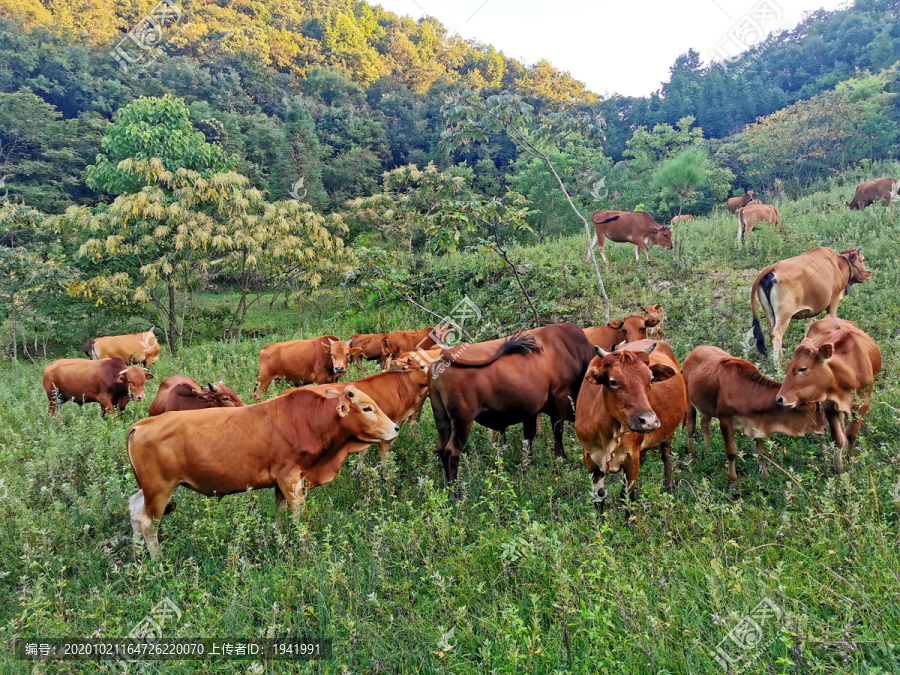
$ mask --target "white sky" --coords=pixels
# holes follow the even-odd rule
[[[395,13],[418,19],[430,13],[454,33],[494,45],[498,50],[529,65],[543,58],[559,69],[567,71],[598,94],[615,93],[638,96],[650,94],[668,79],[669,69],[677,56],[691,48],[700,52],[704,62],[712,61],[718,47],[726,56],[740,50],[740,38],[730,38],[731,31],[749,16],[768,15],[761,23],[764,32],[796,26],[805,12],[823,7],[829,10],[845,6],[845,0],[461,0],[369,0]],[[753,44],[757,41],[751,34],[745,34],[744,44]]]

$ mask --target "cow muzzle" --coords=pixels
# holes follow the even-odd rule
[[[643,433],[648,433],[657,430],[661,425],[660,421],[655,412],[651,411],[634,414],[629,421],[629,429],[634,432]]]
[[[347,370],[343,367],[339,366],[334,366],[333,369],[335,373],[340,374],[344,373]]]
[[[146,399],[146,395],[144,394],[136,396],[134,398],[135,401],[142,401]]]
[[[795,408],[799,402],[795,401],[791,402],[782,395],[778,395],[776,398],[776,403],[780,406],[791,409]]]

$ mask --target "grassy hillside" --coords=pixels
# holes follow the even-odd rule
[[[311,664],[155,662],[149,672],[176,673],[439,673],[713,673],[719,668],[711,656],[717,645],[765,597],[784,611],[782,621],[762,622],[763,640],[750,657],[749,673],[890,673],[900,669],[900,573],[897,432],[900,410],[897,366],[900,361],[900,208],[851,212],[843,207],[824,213],[827,204],[846,204],[860,176],[845,174],[813,195],[779,204],[784,227],[762,226],[738,249],[735,217],[721,213],[684,227],[684,261],[676,270],[671,252],[653,249],[654,265],[635,267],[632,246],[608,244],[606,274],[617,316],[655,300],[666,305],[668,339],[681,360],[696,345],[713,344],[753,359],[771,376],[771,364],[746,350],[749,286],[761,266],[822,244],[843,250],[861,244],[874,278],[847,297],[840,311],[876,338],[886,362],[852,468],[838,478],[832,471],[830,443],[821,439],[771,439],[772,478],[759,480],[749,439],[741,438],[740,490],[728,493],[722,443],[715,428],[713,449],[689,464],[683,430],[674,439],[676,494],[665,493],[659,456],[650,456],[640,475],[636,527],[626,530],[618,504],[598,519],[590,503],[590,482],[572,426],[566,429],[567,462],[555,462],[546,433],[525,455],[519,429],[510,433],[508,447],[492,443],[486,430],[476,426],[460,468],[462,498],[450,502],[434,450],[437,437],[427,404],[418,437],[404,427],[384,476],[373,452],[357,476],[353,457],[335,481],[310,493],[305,514],[278,534],[271,490],[214,501],[179,489],[177,510],[161,523],[161,561],[132,546],[126,500],[137,489],[125,454],[124,431],[147,413],[149,402],[132,405],[118,417],[101,420],[97,406],[66,405],[56,419],[49,418],[39,376],[45,363],[23,364],[18,382],[7,362],[0,369],[0,637],[123,636],[166,595],[179,604],[183,617],[165,627],[165,636],[255,637],[303,633],[334,638],[334,659]],[[205,382],[221,376],[250,401],[260,347],[277,339],[425,325],[431,317],[401,306],[349,316],[337,289],[330,305],[257,311],[249,328],[265,336],[235,344],[208,342],[186,347],[176,361],[165,354],[148,389],[151,398],[162,378],[180,372]],[[446,313],[466,294],[481,308],[480,339],[513,331],[528,314],[513,281],[498,261],[473,251],[418,264],[415,279],[435,313]],[[601,312],[582,237],[513,250],[544,321],[599,322]],[[68,662],[39,672],[106,673],[104,663]],[[33,672],[2,649],[0,673]],[[784,344],[790,350],[801,340],[806,324],[792,325]],[[879,176],[900,174],[897,164],[878,168]]]

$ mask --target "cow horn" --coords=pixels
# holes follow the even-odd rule
[[[225,384],[224,383],[224,381],[222,377],[220,375],[220,378],[218,382],[219,383]]]
[[[218,393],[218,387],[212,383],[208,383],[208,386],[207,384],[209,390],[214,393]]]
[[[655,349],[657,345],[656,341],[643,350],[648,355],[652,353]]]
[[[595,352],[602,358],[606,358],[610,353],[600,347],[596,345],[594,345]]]
[[[859,246],[857,246],[856,249],[857,252],[861,252],[861,247],[862,249],[861,245]]]
[[[125,373],[127,373],[128,368],[127,370],[127,368],[122,370],[117,374],[120,376]]]

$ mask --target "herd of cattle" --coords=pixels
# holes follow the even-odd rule
[[[692,456],[697,412],[708,447],[711,419],[718,418],[728,461],[729,486],[737,487],[735,432],[755,438],[761,474],[767,475],[762,439],[776,433],[793,436],[824,435],[827,426],[836,445],[835,468],[840,473],[845,451],[851,458],[882,362],[876,342],[853,323],[837,317],[839,303],[850,288],[871,278],[860,248],[839,252],[822,247],[762,269],[751,289],[753,332],[760,352],[767,353],[756,307],[759,302],[769,323],[776,365],[781,354],[783,337],[790,321],[828,315],[813,323],[788,364],[784,382],[769,380],[751,363],[711,346],[697,346],[681,365],[665,339],[665,311],[657,304],[602,326],[583,328],[571,323],[547,325],[502,339],[448,347],[444,343],[451,325],[354,336],[345,341],[334,335],[267,345],[261,352],[253,405],[247,405],[222,381],[204,386],[181,374],[164,379],[150,407],[150,416],[134,424],[127,433],[127,453],[140,490],[129,500],[132,525],[155,555],[159,520],[175,506],[168,500],[180,484],[207,496],[222,496],[252,489],[275,488],[278,524],[283,510],[302,506],[306,490],[333,481],[347,457],[377,444],[383,461],[404,420],[414,427],[428,397],[438,433],[437,450],[449,485],[454,483],[473,422],[502,433],[520,423],[530,450],[543,413],[550,419],[555,455],[564,459],[563,430],[566,421],[573,422],[593,484],[593,503],[602,511],[606,499],[605,476],[624,471],[623,494],[635,498],[638,472],[648,450],[660,447],[667,489],[672,490],[670,443],[679,425],[685,424]],[[42,380],[52,416],[65,401],[101,403],[103,415],[146,398],[145,383],[161,349],[151,333],[97,338],[85,345],[86,358],[51,361]],[[648,214],[604,211],[593,216],[602,257],[604,237],[632,243],[649,257],[648,243],[671,242],[671,231],[656,225]],[[352,382],[339,382],[354,364],[361,371],[363,360],[380,361],[383,371]],[[273,379],[301,386],[260,403]],[[753,205],[750,191],[736,202],[739,213]]]

